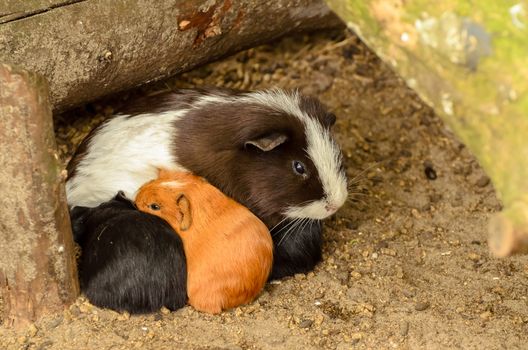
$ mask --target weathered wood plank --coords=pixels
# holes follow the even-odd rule
[[[59,110],[150,81],[160,79],[189,69],[222,56],[278,37],[293,31],[337,26],[341,23],[330,11],[322,0],[283,0],[271,1],[251,0],[88,0],[55,8],[46,12],[0,25],[0,61],[4,61],[41,74],[49,80],[52,104]]]
[[[0,63],[0,114],[1,118],[0,137],[0,212],[0,291],[4,306],[2,318],[5,325],[22,326],[46,313],[59,311],[77,296],[79,292],[69,215],[65,197],[64,182],[56,149],[47,85],[43,77]]]
[[[38,14],[61,6],[65,6],[73,3],[85,1],[87,0],[33,0],[29,1],[13,0],[3,0],[0,4],[0,24]]]

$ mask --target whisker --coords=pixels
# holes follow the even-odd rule
[[[281,239],[277,245],[280,246],[281,244],[291,233],[292,232],[298,227],[304,218],[299,218],[294,220],[295,224],[291,226]]]
[[[304,231],[304,230],[308,225],[312,223],[312,219],[308,218],[307,219],[305,223],[301,228],[300,231]]]
[[[348,195],[349,193],[349,197],[355,195],[360,195],[367,196],[371,195],[369,193],[357,192],[349,192]]]
[[[275,236],[294,224],[297,219],[293,219],[293,220],[289,222],[285,225],[279,229],[279,230],[272,234],[272,236]]]
[[[350,184],[354,184],[356,180],[366,172],[379,165],[383,163],[385,161],[379,161],[372,164],[366,168],[362,170],[351,179],[349,181]]]
[[[269,230],[271,232],[286,220],[289,218],[287,217],[285,217],[274,226]]]

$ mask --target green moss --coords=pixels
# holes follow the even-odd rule
[[[519,1],[460,1],[450,0],[433,2],[426,0],[417,0],[405,2],[400,15],[395,17],[402,21],[389,28],[386,23],[378,23],[372,10],[373,4],[378,4],[384,0],[370,1],[349,1],[327,0],[339,15],[359,29],[362,37],[370,47],[384,59],[395,61],[397,72],[407,80],[414,80],[418,94],[431,103],[437,112],[476,156],[481,164],[490,176],[504,203],[508,205],[528,192],[528,106],[528,23],[528,9],[524,3],[526,15],[522,20],[527,22],[524,28],[513,21],[509,10]],[[464,65],[464,52],[449,52],[449,46],[434,48],[418,40],[413,44],[406,43],[389,31],[395,28],[414,28],[416,20],[427,20],[428,18],[442,22],[444,32],[432,32],[441,44],[450,45],[446,40],[451,25],[455,28],[469,20],[482,28],[491,38],[491,55],[480,57],[476,69],[471,70]],[[452,104],[453,113],[449,113],[449,104]],[[389,6],[395,2],[386,1]]]

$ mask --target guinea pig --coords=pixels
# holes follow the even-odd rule
[[[168,223],[156,216],[137,210],[132,202],[121,191],[112,199],[94,208],[76,207],[71,210],[71,218],[74,238],[81,248],[81,255],[79,263],[79,274],[81,288],[91,303],[97,306],[132,313],[145,313],[157,311],[163,306],[173,310],[183,307],[187,301],[186,287],[187,277],[184,248],[181,239]]]
[[[190,305],[198,310],[210,313],[218,313],[224,310],[251,302],[260,292],[265,284],[271,270],[273,257],[273,244],[269,231],[263,222],[244,207],[222,193],[203,179],[189,173],[161,171],[159,178],[142,186],[136,196],[136,205],[139,209],[165,219],[182,238],[187,260],[187,291]]]
[[[93,130],[81,144],[68,166],[69,177],[66,184],[67,198],[70,206],[95,206],[109,199],[121,188],[130,199],[144,183],[156,178],[159,168],[177,171],[188,171],[202,177],[225,194],[248,208],[267,225],[273,233],[286,222],[291,229],[285,240],[300,244],[278,244],[276,237],[284,234],[274,234],[275,252],[291,258],[275,262],[290,264],[285,270],[304,272],[312,268],[321,253],[320,240],[314,239],[307,245],[316,246],[312,251],[303,251],[301,239],[309,237],[298,222],[321,220],[333,214],[345,203],[347,196],[347,185],[341,152],[330,131],[336,116],[329,113],[317,99],[305,96],[296,91],[286,91],[279,89],[249,92],[220,89],[197,90],[179,90],[133,100],[128,107]]]

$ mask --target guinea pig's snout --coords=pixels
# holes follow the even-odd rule
[[[325,209],[329,214],[330,215],[335,213],[339,208],[338,206],[328,203],[325,204]]]

